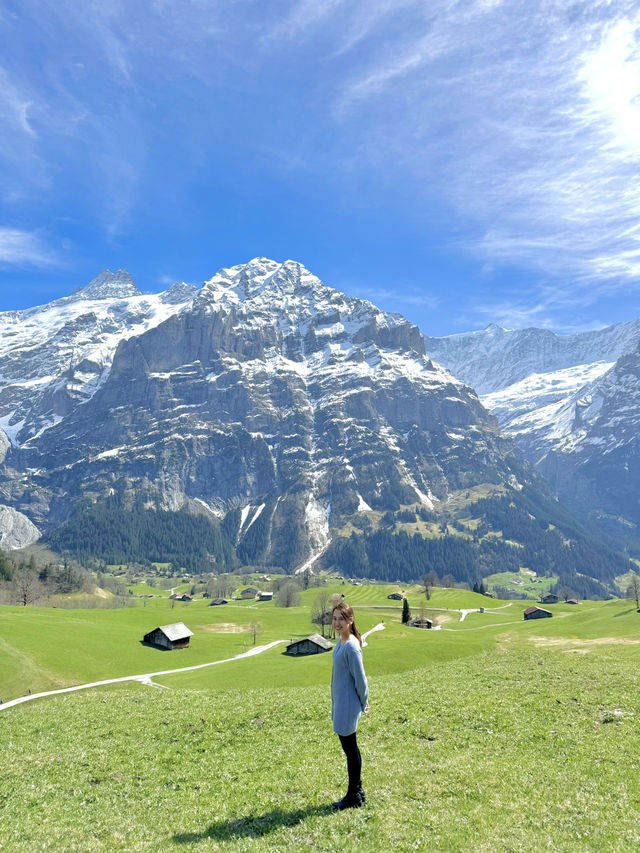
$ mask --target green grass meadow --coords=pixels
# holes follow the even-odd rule
[[[335,814],[329,804],[344,793],[346,776],[343,756],[330,724],[330,654],[296,659],[283,655],[284,643],[254,657],[153,679],[160,687],[128,683],[42,698],[0,711],[0,851],[9,851],[234,851],[423,851],[497,853],[640,851],[640,678],[640,616],[628,600],[553,605],[554,618],[525,622],[521,615],[527,601],[499,602],[462,590],[435,590],[430,602],[415,588],[408,591],[410,605],[437,619],[441,630],[425,631],[401,625],[401,608],[385,598],[394,587],[335,585],[354,605],[362,632],[384,621],[385,629],[371,634],[364,655],[371,691],[371,710],[358,728],[367,806]],[[261,622],[257,644],[300,637],[319,629],[308,620],[317,589],[304,591],[300,607],[284,609],[270,603],[240,602],[209,608],[207,599],[171,607],[166,599],[149,599],[146,607],[81,611],[4,607],[0,609],[0,694],[6,700],[25,693],[118,676],[178,668],[230,657],[251,648],[250,621]],[[158,625],[182,620],[195,632],[189,650],[163,652],[141,645],[142,634]],[[460,619],[459,609],[486,608]]]

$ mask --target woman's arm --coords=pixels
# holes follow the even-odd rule
[[[368,704],[369,689],[363,663],[361,650],[350,643],[347,649],[347,664],[351,675],[354,681],[355,687],[363,712]]]

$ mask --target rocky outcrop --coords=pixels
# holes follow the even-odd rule
[[[38,540],[41,531],[23,514],[11,507],[0,505],[0,550],[13,550],[25,547]]]

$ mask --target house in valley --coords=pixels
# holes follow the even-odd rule
[[[523,617],[525,620],[543,618],[549,618],[553,616],[552,612],[537,606],[532,606],[524,610]]]
[[[245,600],[254,599],[259,592],[259,590],[253,587],[248,587],[241,591],[239,598]]]
[[[425,617],[417,616],[409,620],[408,624],[409,626],[424,629],[433,629],[433,620],[427,618]]]
[[[297,656],[322,653],[332,649],[333,645],[330,641],[316,633],[309,636],[303,639],[291,642],[287,647],[285,653],[289,655]]]
[[[144,635],[143,642],[150,644],[162,649],[171,650],[180,649],[189,647],[190,638],[194,633],[181,622],[158,627]]]

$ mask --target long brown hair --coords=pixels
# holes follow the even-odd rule
[[[351,620],[351,632],[357,639],[362,648],[362,639],[355,622],[353,608],[344,602],[340,602],[333,607],[332,612],[332,618],[335,610],[339,610],[342,615],[347,621]]]

